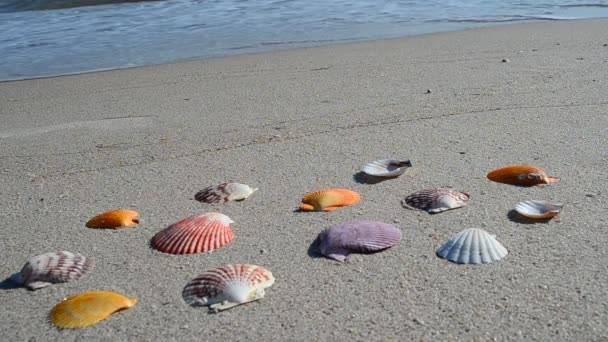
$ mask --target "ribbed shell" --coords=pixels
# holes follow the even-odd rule
[[[465,206],[470,196],[468,193],[460,192],[449,189],[441,188],[437,188],[435,189],[427,189],[416,192],[406,197],[402,204],[405,208],[425,210],[431,213],[437,213],[452,209],[459,208]]]
[[[249,197],[258,188],[253,189],[247,185],[238,183],[226,182],[216,186],[211,186],[204,189],[195,194],[195,199],[202,203],[218,203],[243,200]]]
[[[35,290],[53,284],[75,281],[88,274],[94,269],[94,262],[90,259],[85,257],[80,254],[76,254],[66,251],[51,252],[32,257],[25,264],[19,274],[17,281],[32,290]]]
[[[346,222],[334,225],[319,234],[320,246],[320,253],[330,258],[342,262],[346,261],[347,257],[352,253],[367,253],[379,251],[396,245],[401,239],[401,231],[395,226],[385,223],[377,221],[362,220],[358,221]]]
[[[299,208],[300,211],[323,211],[328,212],[336,210],[338,208],[357,204],[361,198],[359,194],[353,191],[345,189],[327,189],[306,194],[302,200],[303,204]]]
[[[521,202],[516,205],[515,209],[519,214],[532,219],[547,219],[552,218],[558,215],[563,205],[559,204],[554,204],[539,200],[530,200]]]
[[[369,163],[363,167],[362,171],[367,174],[376,177],[395,177],[399,176],[405,172],[407,168],[412,166],[410,160],[404,160],[404,161],[388,159],[378,160]]]
[[[100,228],[119,229],[134,226],[139,223],[139,214],[135,211],[132,210],[118,209],[101,214],[96,216],[91,219],[86,223],[86,227],[91,228]]]
[[[182,297],[187,304],[194,306],[210,306],[211,310],[220,311],[238,305],[261,299],[264,295],[264,289],[272,286],[275,280],[271,272],[264,268],[259,266],[246,264],[232,264],[205,272],[188,283],[183,290]]]
[[[437,250],[437,256],[459,264],[485,264],[500,260],[505,257],[508,253],[507,249],[500,244],[493,235],[481,229],[473,228],[469,228],[457,234],[453,237],[445,244]]]
[[[82,328],[93,325],[100,321],[105,319],[116,312],[130,308],[136,304],[137,300],[133,299],[129,299],[117,293],[106,291],[97,291],[93,292],[88,292],[72,296],[68,298],[54,307],[50,314],[50,322],[61,328],[67,329]]]
[[[156,249],[164,253],[173,254],[189,254],[210,252],[227,244],[235,238],[234,234],[228,225],[233,222],[229,217],[220,213],[206,213],[192,216],[173,224],[157,233],[151,240],[151,245]]]
[[[558,182],[559,178],[547,176],[547,174],[542,170],[533,166],[515,165],[494,170],[487,174],[487,178],[492,181],[507,184],[525,186],[543,185]]]

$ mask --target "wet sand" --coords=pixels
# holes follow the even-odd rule
[[[382,41],[206,60],[114,71],[0,84],[0,185],[2,276],[17,273],[30,256],[62,249],[94,258],[98,267],[88,278],[74,283],[55,285],[34,292],[2,282],[0,326],[6,341],[87,340],[105,341],[274,340],[539,340],[600,341],[608,339],[607,255],[608,133],[608,19],[506,26]],[[262,300],[215,314],[185,305],[180,294],[187,282],[204,271],[231,263],[251,263],[269,268],[277,279]],[[373,255],[353,255],[347,264],[319,257],[310,246],[321,230],[335,223],[360,219],[379,220],[397,225],[404,235],[400,245]],[[181,256],[163,255],[149,247],[149,239],[158,231],[192,214],[217,211],[230,216],[236,238],[232,243],[210,254]],[[65,297],[92,290],[111,290],[139,300],[137,305],[85,330],[59,330],[47,322],[51,308]],[[435,256],[435,250],[451,236],[468,227],[480,227],[494,234],[510,252],[502,261],[482,266],[452,264]],[[472,194],[467,207],[434,215],[404,209],[399,202],[411,192],[430,187],[451,187]],[[552,186],[524,188],[489,182],[484,176],[489,170],[513,164],[533,164],[562,179]],[[328,213],[294,213],[304,193],[330,187],[352,189],[362,195],[360,204]],[[197,190],[230,179],[260,189],[244,202],[203,205],[192,199]],[[561,216],[547,223],[523,224],[509,213],[518,201],[536,198],[565,204]],[[131,208],[141,213],[141,225],[119,231],[86,229],[85,222],[97,213],[116,208]],[[410,159],[414,166],[398,178],[369,185],[359,172],[365,163],[384,158]]]

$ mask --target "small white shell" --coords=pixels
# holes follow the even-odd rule
[[[515,207],[515,210],[521,215],[529,218],[536,219],[549,219],[558,215],[563,205],[559,204],[555,204],[549,203],[545,201],[539,200],[529,200],[518,203]]]
[[[257,188],[252,188],[245,184],[230,182],[226,182],[216,186],[211,186],[204,189],[195,194],[195,199],[200,202],[205,203],[219,203],[233,201],[240,201],[248,198],[251,194],[257,190]]]
[[[437,250],[437,256],[459,264],[485,264],[500,260],[505,257],[508,253],[507,249],[498,242],[495,237],[482,229],[474,228],[469,228],[455,235],[445,244]]]
[[[395,177],[399,176],[405,172],[407,168],[412,166],[410,160],[399,161],[399,160],[386,159],[384,160],[377,160],[369,163],[363,167],[362,171],[367,174],[372,176],[379,177]]]

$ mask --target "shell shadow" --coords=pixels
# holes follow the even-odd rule
[[[392,177],[377,177],[369,175],[361,171],[360,171],[353,176],[353,178],[357,183],[362,184],[376,184],[381,182],[398,178],[398,176]]]
[[[17,283],[18,282],[12,281],[15,274],[11,276],[0,282],[0,290],[10,290],[20,288],[24,287],[22,285]]]
[[[320,238],[318,235],[313,242],[311,244],[308,249],[307,253],[309,257],[314,258],[324,258],[324,257],[320,252]]]
[[[526,217],[519,214],[516,210],[512,209],[507,213],[507,217],[510,221],[523,224],[532,224],[543,223],[545,224],[549,222],[553,218],[543,219],[531,219]]]

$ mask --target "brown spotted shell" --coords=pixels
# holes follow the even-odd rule
[[[80,254],[76,254],[66,251],[51,252],[32,257],[28,260],[19,273],[13,279],[30,289],[35,290],[52,284],[70,282],[78,280],[91,272],[94,268],[94,262],[90,259]]]
[[[433,189],[428,189],[419,191],[412,194],[407,197],[402,202],[403,206],[409,209],[417,209],[424,210],[430,213],[437,213],[452,209],[459,208],[465,206],[470,196],[468,193],[455,191],[455,190],[444,188],[437,188]]]

